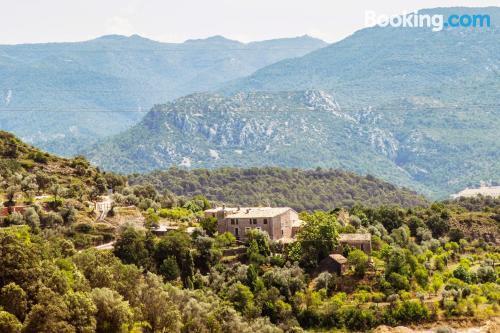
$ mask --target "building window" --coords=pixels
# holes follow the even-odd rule
[[[266,217],[263,221],[263,224],[268,224],[268,220]]]
[[[257,224],[257,219],[252,219],[252,224]]]
[[[231,225],[234,225],[235,223],[235,219],[231,219],[230,222],[231,220]]]

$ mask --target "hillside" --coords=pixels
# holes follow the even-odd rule
[[[157,106],[136,127],[86,151],[92,161],[110,170],[143,172],[174,166],[200,167],[273,165],[300,168],[329,167],[346,169],[361,174],[370,174],[396,184],[407,186],[436,198],[443,198],[464,188],[477,186],[482,180],[500,180],[500,147],[498,137],[500,125],[500,57],[498,20],[500,8],[482,9],[491,15],[493,24],[490,28],[465,29],[461,28],[433,32],[429,29],[404,28],[374,28],[362,29],[346,39],[298,58],[285,60],[259,70],[247,77],[225,85],[220,90],[221,94],[198,94],[181,98],[169,104]],[[470,12],[474,10],[463,8],[449,8],[423,12]]]
[[[136,122],[156,103],[165,101],[190,93],[211,89],[223,82],[247,75],[262,67],[286,58],[301,56],[327,44],[322,41],[307,36],[271,40],[244,44],[218,36],[200,40],[189,40],[183,43],[161,43],[135,35],[130,37],[111,35],[83,42],[9,45],[0,45],[0,129],[13,132],[27,141],[50,151],[67,155],[73,154],[76,148],[100,137],[116,133],[129,127]]]
[[[42,151],[21,141],[21,140],[8,132],[0,131],[0,179],[2,187],[7,187],[11,186],[18,187],[19,193],[25,186],[23,179],[31,178],[36,184],[37,189],[33,192],[48,190],[50,186],[55,185],[67,188],[74,187],[88,194],[92,193],[96,187],[96,179],[102,177],[102,173],[96,168],[92,166],[83,158],[79,157],[72,159],[61,158]],[[26,183],[27,191],[30,186]]]
[[[309,330],[367,331],[381,325],[443,324],[444,320],[484,320],[498,315],[498,282],[500,199],[478,197],[426,204],[420,196],[375,179],[335,170],[289,170],[274,168],[195,170],[191,171],[172,169],[146,176],[131,175],[129,187],[124,177],[101,172],[83,159],[62,159],[33,148],[6,132],[0,132],[0,195],[3,207],[0,216],[0,332],[207,332],[215,329],[220,332],[285,332]],[[300,212],[301,225],[295,237],[276,240],[257,226],[244,229],[248,239],[241,243],[229,232],[217,233],[217,219],[204,216],[203,210],[218,202],[218,197],[228,202],[259,202],[268,198],[274,204],[291,203],[299,209],[323,207],[327,211]],[[113,188],[113,207],[103,221],[95,221],[96,216],[88,205],[109,188]],[[342,245],[340,235],[356,233],[371,240],[370,247]],[[345,266],[340,272],[324,262],[333,253],[343,258]],[[281,219],[272,220],[282,228],[293,228]],[[123,222],[117,226],[110,223],[119,213]],[[207,201],[200,193],[214,197],[216,202]],[[171,190],[189,196],[176,197]],[[160,232],[161,225],[169,232]],[[405,208],[420,203],[426,205]]]
[[[237,206],[289,206],[298,211],[309,210],[327,210],[342,207],[351,207],[356,203],[368,206],[389,205],[397,205],[408,207],[427,204],[426,198],[406,189],[400,189],[390,184],[376,179],[370,176],[362,177],[351,173],[338,170],[307,170],[272,168],[267,167],[246,169],[226,168],[209,170],[203,169],[197,169],[190,171],[174,168],[163,171],[158,171],[145,175],[129,175],[129,183],[134,184],[152,183],[159,191],[169,190],[177,195],[191,197],[201,194],[210,200],[223,204]]]

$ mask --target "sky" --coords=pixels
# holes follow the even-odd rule
[[[162,42],[176,42],[218,35],[244,42],[277,38],[299,36],[306,34],[331,42],[337,41],[364,27],[364,19],[365,11],[374,11],[381,14],[393,15],[424,8],[460,6],[478,7],[487,6],[500,6],[500,0],[482,0],[472,1],[450,0],[389,0],[385,1],[331,0],[154,0],[0,0],[0,44],[76,41],[86,40],[109,34],[131,35],[136,34]]]

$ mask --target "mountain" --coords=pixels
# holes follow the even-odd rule
[[[301,56],[326,45],[323,41],[307,36],[279,39],[245,44],[219,36],[198,40],[189,40],[183,43],[161,43],[134,35],[130,37],[111,35],[84,42],[10,45],[0,45],[0,128],[15,133],[27,141],[50,151],[67,155],[73,154],[79,146],[93,141],[97,138],[113,134],[126,129],[136,122],[156,103],[198,91],[204,91],[215,87],[223,82],[247,75],[262,67],[285,58]]]
[[[484,180],[498,181],[500,177],[500,142],[498,135],[500,128],[500,34],[498,27],[500,8],[456,8],[427,10],[421,13],[489,13],[493,24],[488,28],[446,28],[438,33],[426,28],[369,28],[361,30],[344,40],[295,59],[288,59],[260,69],[250,76],[223,85],[219,94],[201,94],[184,97],[170,104],[155,107],[138,126],[104,143],[96,151],[86,150],[92,161],[111,169],[142,172],[177,165],[198,167],[275,165],[289,167],[330,167],[347,169],[362,174],[369,173],[400,185],[409,186],[433,197],[443,197]]]
[[[83,152],[93,163],[106,169],[122,172],[143,172],[175,166],[182,166],[191,168],[233,166],[239,167],[258,166],[274,166],[307,168],[328,167],[346,169],[363,174],[368,170],[398,184],[418,187],[408,174],[386,158],[379,150],[390,150],[392,142],[389,134],[372,126],[370,112],[356,118],[348,112],[344,112],[332,96],[320,91],[312,91],[273,93],[258,92],[252,93],[239,93],[229,97],[206,93],[193,94],[163,105],[156,105],[140,123],[125,132],[102,141]]]
[[[152,184],[160,191],[167,189],[177,195],[191,197],[201,194],[206,196],[209,200],[230,205],[256,206],[260,205],[281,206],[289,206],[298,211],[329,210],[342,207],[351,207],[357,203],[367,206],[390,205],[399,205],[404,207],[421,206],[429,204],[424,197],[406,189],[399,188],[370,176],[364,177],[346,171],[327,169],[305,170],[264,167],[266,168],[249,168],[245,169],[233,168],[183,170],[178,168],[173,168],[163,171],[157,171],[144,175],[136,174],[129,177],[129,184]]]

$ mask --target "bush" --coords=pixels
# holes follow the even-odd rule
[[[192,216],[192,212],[189,210],[185,208],[179,207],[174,207],[176,208],[168,209],[160,209],[158,213],[160,217],[165,218],[169,218],[175,220],[187,219],[188,218]]]
[[[358,249],[351,250],[348,256],[348,263],[354,266],[356,276],[361,277],[363,277],[365,273],[368,266],[369,257],[362,251]]]
[[[483,283],[491,282],[495,282],[497,278],[497,275],[494,268],[490,266],[481,266],[477,271],[477,277],[480,282]]]

